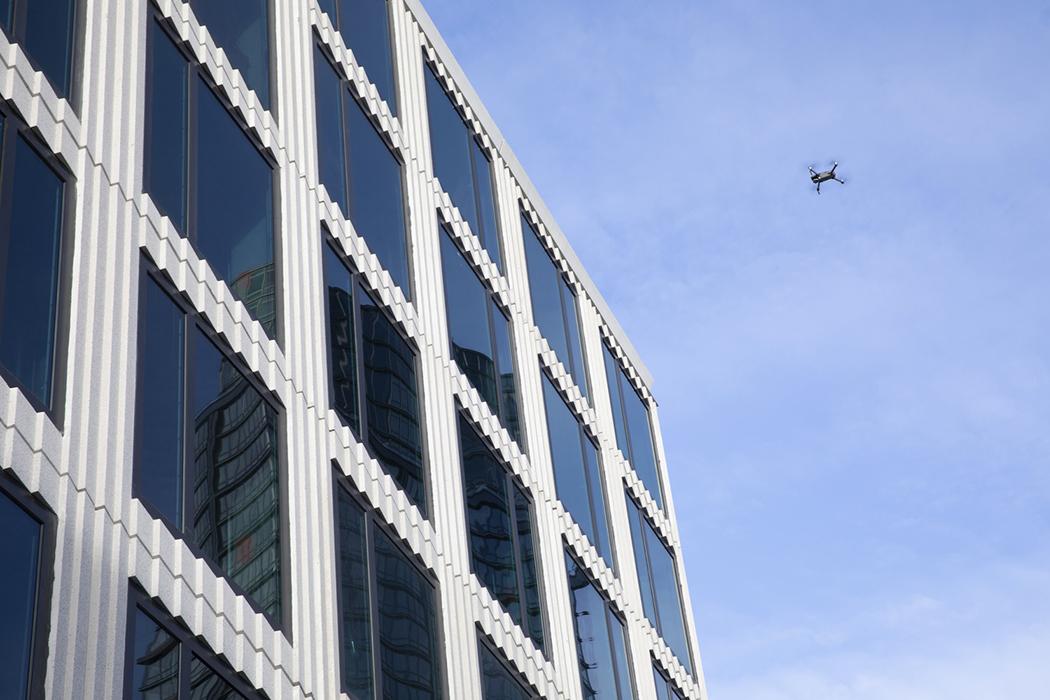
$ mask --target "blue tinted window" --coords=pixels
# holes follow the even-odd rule
[[[408,298],[411,291],[410,282],[407,235],[402,184],[401,165],[358,102],[350,96],[349,91],[344,91],[349,137],[349,164],[350,176],[349,215],[358,234],[364,237],[371,250],[390,273],[394,281]]]
[[[545,646],[539,585],[538,563],[533,536],[532,504],[516,484],[514,489],[516,521],[522,581],[527,633],[541,650]]]
[[[55,338],[59,298],[59,276],[65,189],[65,183],[18,132],[12,122],[4,127],[3,176],[5,193],[10,193],[9,218],[0,230],[0,363],[26,393],[46,408],[51,408],[55,351]]]
[[[355,697],[366,698],[372,697],[372,642],[366,526],[365,514],[345,489],[337,486],[338,513],[339,585],[342,680],[342,689]]]
[[[182,527],[183,487],[181,475],[184,456],[184,391],[185,315],[154,280],[147,277],[142,284],[145,288],[139,313],[140,341],[136,420],[136,458],[133,479],[133,492],[136,497],[148,503],[174,526]]]
[[[633,698],[633,689],[626,645],[626,629],[623,623],[611,610],[607,608],[607,616],[613,650],[613,655],[616,661],[616,667],[617,681],[621,698]]]
[[[575,382],[584,396],[589,396],[587,375],[583,370],[584,366],[581,331],[578,314],[577,297],[571,290],[566,280],[560,276],[561,294],[567,332],[567,341],[571,355],[568,366]]]
[[[634,697],[631,685],[622,624],[608,608],[608,604],[591,582],[583,568],[571,556],[565,554],[571,604],[574,618],[574,629],[580,678],[584,698],[596,700],[612,699],[625,700]]]
[[[335,23],[360,66],[364,68],[370,80],[374,83],[393,114],[397,115],[397,99],[395,83],[390,12],[387,0],[338,0],[339,15]],[[327,2],[329,9],[333,3]]]
[[[131,687],[132,697],[136,700],[178,700],[180,679],[181,646],[178,640],[143,611],[136,609],[132,639],[128,641],[131,648],[132,680]]]
[[[623,454],[629,458],[630,451],[627,437],[626,426],[620,389],[619,374],[619,365],[612,355],[607,343],[602,343],[605,370],[612,408],[613,418],[617,445]]]
[[[194,13],[201,24],[207,27],[216,44],[225,51],[233,66],[241,72],[248,87],[256,93],[262,105],[267,109],[271,108],[270,88],[269,0],[190,0]]]
[[[245,697],[238,692],[222,677],[207,665],[197,656],[193,654],[190,669],[190,700],[232,700]]]
[[[11,16],[13,0],[0,0],[0,25],[6,33],[11,34],[11,22],[12,20]]]
[[[328,325],[331,403],[332,407],[355,432],[360,434],[356,321],[352,295],[353,277],[331,245],[323,245],[325,289],[325,301],[328,313]]]
[[[40,565],[42,529],[40,523],[0,491],[0,556],[4,566],[4,574],[0,579],[0,669],[0,698],[29,698],[30,667],[32,656],[37,599],[37,584]]]
[[[187,202],[188,96],[189,65],[185,57],[170,39],[157,20],[149,22],[148,58],[149,74],[146,83],[147,128],[145,188],[160,211],[169,217],[176,229],[184,235],[188,233],[186,215]]]
[[[492,165],[488,157],[476,139],[470,138],[474,179],[478,208],[478,215],[480,226],[472,229],[479,236],[491,260],[502,270],[502,250],[500,242],[493,185]]]
[[[648,409],[626,374],[612,355],[607,345],[603,343],[604,361],[616,432],[617,445],[659,506],[663,508],[663,496],[654,449],[651,419]]]
[[[382,697],[401,700],[439,700],[442,696],[440,681],[440,654],[437,643],[439,627],[433,589],[412,563],[384,533],[376,532],[374,536],[377,606],[379,634],[380,665],[382,676]]]
[[[367,406],[367,443],[372,453],[420,511],[426,514],[426,498],[424,482],[418,383],[414,351],[365,290],[359,287],[358,294],[363,340],[362,348]]]
[[[479,656],[482,685],[482,700],[529,700],[534,697],[530,692],[526,691],[524,687],[485,644],[479,644]]]
[[[657,696],[657,700],[671,700],[667,681],[659,671],[654,666],[653,668],[654,684],[656,688]]]
[[[499,376],[500,403],[499,414],[505,427],[519,445],[523,444],[521,433],[522,429],[518,404],[517,389],[510,324],[503,312],[490,298],[491,316],[493,320],[493,333],[496,344],[496,353]]]
[[[73,61],[75,0],[15,0],[16,17],[24,11],[24,24],[16,26],[14,40],[24,43],[25,50],[36,67],[42,71],[60,96],[69,97],[71,92],[72,66]]]
[[[320,46],[315,44],[314,53],[314,72],[316,107],[318,164],[320,181],[325,187],[331,200],[339,205],[345,217],[349,214],[347,195],[345,139],[343,129],[344,120],[343,113],[342,85],[335,69]]]

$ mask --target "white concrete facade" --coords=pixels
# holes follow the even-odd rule
[[[22,51],[0,31],[0,93],[65,161],[75,177],[76,207],[73,230],[68,333],[57,422],[34,409],[19,389],[0,381],[0,464],[55,511],[57,528],[45,693],[54,698],[120,698],[123,693],[128,582],[134,580],[256,687],[272,698],[340,698],[332,460],[427,569],[438,586],[447,698],[481,698],[476,630],[489,636],[521,676],[547,698],[582,699],[563,555],[565,541],[626,621],[637,697],[655,698],[651,659],[655,657],[688,699],[707,700],[651,378],[418,1],[391,1],[399,112],[395,118],[315,0],[271,0],[275,114],[267,113],[185,2],[178,0],[80,0],[73,103],[60,99]],[[284,406],[284,533],[287,550],[288,629],[279,632],[132,497],[140,251],[144,249]],[[283,345],[274,342],[143,192],[146,29],[153,2],[278,163],[276,232]],[[425,519],[329,408],[320,229],[322,222],[419,350],[431,518]],[[318,182],[312,70],[315,31],[331,49],[404,165],[414,302],[408,301]],[[535,503],[548,650],[540,653],[471,572],[456,425],[456,401],[467,410],[531,494]],[[526,443],[522,452],[450,358],[436,212],[440,212],[511,315]],[[432,175],[423,60],[430,60],[466,113],[493,160],[506,271],[502,276]],[[619,577],[605,565],[556,497],[543,408],[541,364],[550,371],[601,450]],[[532,219],[579,297],[585,354],[592,387],[588,403],[533,323],[519,211]],[[624,481],[675,552],[696,676],[680,664],[643,614],[622,487]],[[617,448],[600,344],[605,338],[649,403],[667,506],[662,512]]]

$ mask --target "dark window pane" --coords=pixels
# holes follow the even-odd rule
[[[520,625],[522,621],[513,531],[516,515],[512,515],[507,489],[507,473],[473,428],[461,415],[459,419],[460,444],[471,551],[472,569],[494,598],[501,603],[513,620]]]
[[[133,664],[131,690],[133,700],[178,700],[179,691],[180,655],[180,646],[178,641],[141,610],[136,609],[132,643],[132,655],[129,662]]]
[[[364,237],[370,249],[390,273],[393,280],[408,298],[411,291],[401,165],[361,107],[348,91],[344,90],[344,100],[348,103],[345,109],[350,139],[350,192],[349,215],[358,234]]]
[[[415,567],[386,535],[377,531],[374,536],[377,588],[377,608],[379,628],[383,698],[389,700],[437,700],[441,698],[440,677],[440,652],[437,645],[438,625],[435,609],[434,590]]]
[[[684,666],[691,671],[692,667],[685,627],[684,616],[673,557],[646,520],[644,527],[647,539],[647,548],[650,559],[651,572],[656,604],[659,616],[659,628],[661,635]]]
[[[11,34],[11,15],[13,0],[0,0],[0,26],[6,33]]]
[[[187,100],[188,62],[156,20],[149,23],[149,60],[150,72],[146,81],[146,110],[147,128],[145,188],[162,214],[166,214],[180,233],[187,235],[186,207],[187,199],[187,155],[188,113]]]
[[[342,689],[355,697],[372,698],[372,678],[371,615],[369,592],[369,573],[367,557],[365,514],[344,489],[337,486],[338,514],[339,576],[342,681]]]
[[[606,614],[606,603],[581,567],[570,556],[566,555],[566,562],[570,595],[574,619],[574,627],[580,676],[584,699],[601,700],[618,698],[616,670],[610,638],[611,632]],[[627,700],[629,694],[621,700]]]
[[[542,617],[537,558],[534,548],[532,508],[529,501],[519,488],[515,487],[515,505],[517,532],[519,545],[519,555],[522,571],[527,632],[537,646],[543,650],[545,644]]]
[[[561,298],[561,277],[557,270],[553,261],[540,241],[536,232],[526,218],[522,215],[522,225],[529,280],[530,294],[534,319],[536,324],[552,349],[561,361],[568,367],[570,360],[570,351],[565,329]]]
[[[626,432],[626,426],[621,396],[619,379],[620,375],[619,365],[613,356],[608,346],[603,342],[602,347],[607,381],[612,409],[617,445],[622,453],[629,459],[630,452]]]
[[[525,690],[506,668],[485,645],[480,644],[480,660],[483,700],[528,700],[534,696]]]
[[[255,91],[262,105],[267,109],[271,108],[270,94],[269,0],[192,0],[191,4],[198,21],[207,27],[217,45],[225,51],[233,66],[241,72],[248,87]]]
[[[568,335],[568,343],[571,355],[569,359],[569,370],[573,377],[576,384],[584,396],[589,396],[588,381],[585,370],[582,347],[582,335],[578,315],[577,298],[563,277],[558,277],[563,291],[561,291]]]
[[[324,12],[328,14],[332,25],[337,27],[337,17],[335,0],[317,0],[318,7]]]
[[[604,488],[597,449],[588,437],[583,436],[583,450],[587,481],[591,495],[590,499],[594,522],[594,536],[591,540],[600,554],[608,559],[612,559],[612,549],[610,541],[608,519],[604,496]]]
[[[41,541],[41,525],[0,491],[0,558],[5,570],[0,580],[0,665],[0,698],[27,698],[35,617],[37,581]]]
[[[46,407],[51,407],[59,282],[58,277],[63,211],[64,183],[21,136],[7,142],[14,147],[14,155],[8,162],[12,170],[3,177],[15,179],[11,190],[10,215],[6,237],[6,260],[0,259],[5,266],[0,270],[2,290],[0,314],[0,362],[16,379],[22,389]]]
[[[418,381],[413,350],[364,289],[359,286],[358,293],[363,339],[363,354],[367,408],[367,427],[368,443],[373,455],[400,486],[412,502],[425,514],[426,510],[418,388]]]
[[[387,0],[340,0],[339,28],[347,45],[352,51],[357,61],[365,70],[370,80],[374,83],[393,114],[397,115],[397,99],[394,73],[389,10]]]
[[[444,191],[448,193],[452,201],[475,235],[480,235],[473,181],[469,137],[466,125],[428,63],[425,73],[431,148],[434,171]]]
[[[148,504],[177,528],[182,528],[184,441],[184,339],[185,317],[181,310],[153,279],[144,276],[145,292],[139,314],[139,376],[138,380],[135,436],[137,449],[133,478],[133,494]]]
[[[358,385],[355,324],[355,310],[352,297],[352,275],[336,252],[328,245],[323,245],[325,286],[325,298],[328,314],[329,355],[331,382],[331,406],[349,426],[359,435]]]
[[[279,474],[276,412],[260,393],[198,328],[192,339],[194,352],[190,404],[194,423],[192,487],[193,495],[191,532],[197,545],[222,571],[254,600],[257,606],[276,620],[280,620],[280,551]]]
[[[653,668],[654,684],[656,688],[657,696],[657,700],[671,700],[671,699],[668,693],[668,683],[661,673],[654,667]]]
[[[218,276],[228,284],[235,297],[243,302],[251,314],[272,338],[276,331],[276,303],[274,271],[273,178],[272,168],[201,77],[197,82],[199,131],[196,180],[197,212],[197,246]]]
[[[37,67],[41,70],[61,96],[70,96],[72,68],[74,14],[75,0],[27,0],[24,34],[25,49]]]
[[[221,700],[238,699],[244,697],[195,655],[194,655],[191,662],[190,675],[190,700]]]
[[[651,574],[645,548],[645,537],[643,520],[639,508],[633,499],[629,495],[626,500],[629,521],[634,549],[636,568],[640,587],[644,613],[654,624],[657,619],[651,579]]]
[[[480,230],[473,228],[474,232],[481,237],[482,242],[491,260],[502,270],[502,253],[495,204],[495,194],[493,189],[492,170],[491,163],[481,147],[475,139],[470,138],[474,175],[479,210]]]
[[[339,76],[325,54],[319,46],[315,44],[314,57],[314,71],[316,106],[318,164],[320,181],[325,187],[331,200],[339,205],[344,216],[349,215],[346,187],[346,158],[343,127],[343,113],[342,88]]]
[[[513,439],[522,445],[519,407],[518,403],[510,325],[505,315],[490,298],[491,316],[494,322],[493,333],[496,342],[497,362],[499,374],[500,407],[499,414],[505,426]]]
[[[626,647],[626,632],[623,623],[613,614],[611,610],[607,610],[608,622],[613,653],[616,665],[616,672],[620,698],[626,700],[634,697],[634,693]]]
[[[662,509],[663,505],[662,492],[653,448],[652,435],[648,410],[626,376],[621,375],[622,386],[631,450],[629,457],[631,464],[654,499]]]

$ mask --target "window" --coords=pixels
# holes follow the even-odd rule
[[[365,288],[331,244],[323,245],[325,296],[328,319],[328,349],[331,407],[367,446],[372,454],[425,516],[427,512],[418,368],[414,349]]]
[[[672,682],[665,677],[658,667],[654,664],[653,668],[654,682],[657,693],[657,700],[684,700],[683,696],[678,693]]]
[[[588,387],[581,340],[581,330],[578,315],[576,296],[542,243],[536,230],[523,213],[521,218],[523,231],[533,315],[537,325],[560,361],[564,364],[582,393],[588,396]]]
[[[504,426],[518,444],[522,444],[510,325],[510,321],[474,271],[455,243],[450,232],[446,228],[440,239],[448,326],[454,359],[493,412],[500,417]]]
[[[212,564],[276,626],[280,626],[282,607],[281,490],[279,446],[279,409],[261,383],[243,369],[202,318],[180,305],[171,294],[171,284],[144,263],[139,304],[139,339],[133,495]]]
[[[55,377],[60,355],[56,336],[60,313],[67,304],[61,278],[69,227],[66,222],[73,210],[73,188],[69,176],[58,160],[20,119],[5,107],[0,107],[0,370],[9,383],[20,388],[37,410],[52,412],[57,394]]]
[[[506,663],[488,640],[479,637],[478,641],[482,691],[482,700],[529,700],[540,697],[539,694],[527,689],[527,685]]]
[[[0,697],[21,700],[43,696],[50,618],[50,600],[53,571],[51,557],[54,550],[54,516],[4,471],[0,476],[0,557],[4,567],[4,574],[0,581]]]
[[[43,73],[60,97],[70,98],[72,90],[75,15],[78,0],[0,0],[0,26],[6,33],[11,42],[20,44],[35,68]]]
[[[647,406],[626,374],[615,359],[607,344],[603,342],[604,362],[612,406],[617,445],[628,460],[658,505],[663,508],[663,493],[657,467],[650,416]]]
[[[411,296],[408,237],[400,160],[384,139],[365,110],[351,93],[349,81],[344,79],[319,45],[315,45],[314,67],[320,180],[333,200],[350,219],[357,233],[362,236],[407,298]]]
[[[173,41],[157,16],[150,20],[147,77],[147,115],[144,184],[155,205],[189,241],[271,337],[277,337],[274,207],[274,175],[272,165],[213,89],[200,66],[193,64]]]
[[[544,398],[557,495],[597,551],[609,562],[613,562],[603,481],[599,464],[597,448],[560,395],[551,380],[544,374],[543,380]]]
[[[637,570],[645,614],[683,665],[692,673],[692,663],[677,575],[673,554],[660,538],[633,498],[627,495],[628,516],[630,523]]]
[[[224,50],[234,67],[240,71],[248,87],[255,92],[265,109],[271,109],[270,70],[270,13],[269,0],[240,0],[234,4],[227,0],[189,0],[195,15],[201,24],[207,27],[216,44]]]
[[[397,115],[397,106],[390,9],[388,0],[318,0],[319,7],[327,13],[334,27],[339,30],[347,47],[351,49],[358,64],[364,68],[369,78],[387,104],[392,114]]]
[[[342,690],[356,700],[371,698],[403,698],[407,700],[438,700],[443,697],[438,614],[434,587],[409,555],[383,531],[374,514],[365,510],[351,493],[344,479],[338,476],[335,490],[337,514],[338,589],[340,616]]]
[[[124,697],[130,700],[175,700],[183,698],[226,700],[236,698],[264,698],[253,688],[221,658],[190,632],[173,620],[171,615],[157,603],[147,598],[136,586],[132,586],[129,603]]]
[[[497,221],[492,165],[484,150],[456,108],[451,98],[444,90],[432,67],[426,63],[426,86],[432,159],[435,174],[474,234],[478,237],[494,263],[502,270],[502,252]]]
[[[581,684],[584,698],[588,700],[628,700],[634,696],[627,651],[625,625],[589,578],[583,566],[566,552],[566,563]]]
[[[533,539],[533,510],[532,501],[462,413],[458,417],[460,445],[472,569],[482,583],[540,649],[544,649],[544,635],[537,570],[538,566]]]

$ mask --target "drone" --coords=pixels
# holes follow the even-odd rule
[[[810,179],[816,186],[817,193],[820,194],[821,188],[821,184],[830,181],[834,181],[845,185],[845,180],[839,179],[836,175],[836,169],[839,163],[835,162],[829,171],[816,172],[812,166],[809,167]]]

